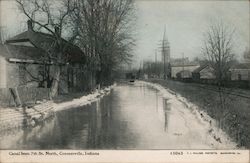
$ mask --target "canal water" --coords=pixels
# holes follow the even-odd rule
[[[43,124],[32,128],[9,131],[1,135],[0,145],[1,149],[211,149],[213,148],[207,138],[207,134],[202,130],[191,125],[189,117],[186,117],[180,109],[173,108],[168,105],[168,99],[164,99],[160,92],[153,88],[142,83],[120,83],[112,90],[110,94],[90,105],[77,108],[73,108],[57,112],[54,118],[47,121]]]

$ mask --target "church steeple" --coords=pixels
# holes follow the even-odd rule
[[[163,68],[164,72],[163,76],[164,74],[164,79],[165,79],[170,76],[170,65],[169,67],[170,63],[170,46],[169,42],[167,38],[166,31],[166,26],[165,24],[163,37],[162,44],[162,62],[164,67]]]
[[[170,44],[167,37],[166,32],[166,24],[164,27],[164,31],[162,43],[162,59],[163,63],[165,60],[165,63],[169,63],[170,61]]]

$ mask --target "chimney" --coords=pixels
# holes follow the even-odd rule
[[[28,27],[28,31],[33,31],[33,27],[32,22],[33,21],[29,20],[27,22]]]

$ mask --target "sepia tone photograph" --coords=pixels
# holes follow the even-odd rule
[[[198,150],[203,151],[212,150],[249,151],[250,145],[250,2],[246,0],[141,0],[0,0],[0,151],[8,150],[10,155],[20,155],[20,151],[37,150],[46,151],[43,155],[67,155],[66,151],[79,150],[86,150],[81,155],[99,155],[97,150],[119,151],[170,150],[170,155],[190,154],[184,150]],[[52,150],[60,150],[65,151],[57,153]],[[181,150],[172,154],[171,150]]]

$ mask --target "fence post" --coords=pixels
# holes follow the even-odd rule
[[[13,88],[9,88],[9,89],[14,100],[15,104],[17,107],[22,106],[22,105],[19,94],[17,88],[17,87]]]

